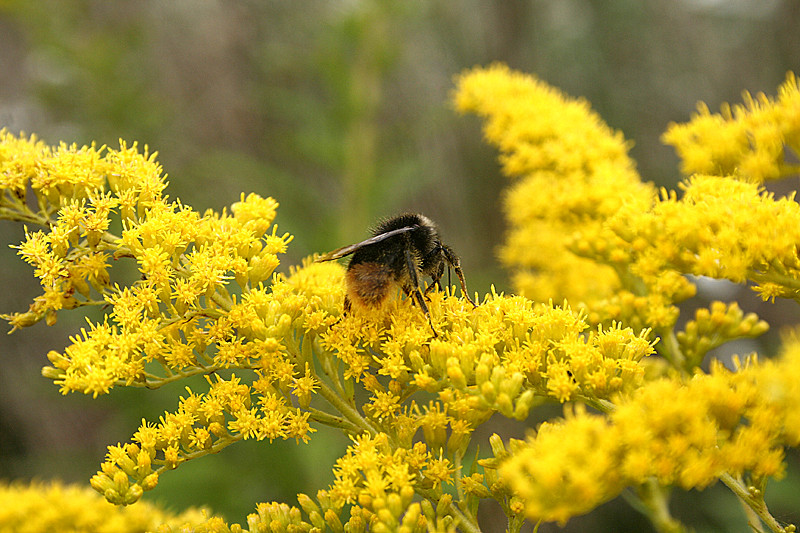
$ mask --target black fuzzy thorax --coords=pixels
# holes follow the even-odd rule
[[[409,227],[414,227],[411,231],[390,237],[384,241],[358,249],[353,255],[350,264],[354,265],[362,263],[374,262],[386,265],[394,274],[396,278],[403,278],[407,276],[407,270],[406,249],[410,252],[422,273],[427,274],[436,268],[442,259],[439,251],[441,246],[437,229],[433,223],[424,216],[416,214],[404,214],[382,221],[373,232],[374,237],[393,230]]]

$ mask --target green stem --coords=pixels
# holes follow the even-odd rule
[[[661,340],[656,346],[656,350],[666,359],[670,362],[673,367],[683,372],[688,370],[685,368],[686,358],[681,350],[673,328],[656,330],[656,333],[660,336]]]
[[[758,283],[763,283],[768,282],[777,284],[791,289],[796,291],[800,291],[800,280],[790,276],[781,274],[773,270],[772,271],[760,272],[750,271],[748,278]]]
[[[362,416],[355,408],[351,406],[343,399],[329,386],[324,381],[319,381],[320,390],[320,394],[348,420],[361,430],[376,436],[379,431]]]
[[[451,503],[448,508],[449,513],[459,520],[458,529],[470,533],[481,533],[479,525],[464,513],[453,503]]]
[[[41,217],[37,215],[29,214],[6,208],[0,208],[0,220],[8,220],[18,222],[26,222],[42,226],[46,226]]]
[[[671,516],[668,506],[668,500],[663,488],[659,485],[655,479],[651,478],[638,488],[637,493],[642,504],[640,508],[649,518],[659,533],[683,533],[687,530],[680,522]]]
[[[462,484],[462,464],[461,460],[462,458],[460,453],[456,452],[454,455],[455,477],[455,485],[458,498],[458,501],[465,502]]]
[[[592,407],[603,413],[607,414],[612,412],[617,408],[614,404],[608,400],[581,395],[576,395],[575,399],[580,401],[591,407]]]
[[[343,398],[348,398],[340,380],[338,370],[338,361],[332,353],[322,350],[322,353],[317,353],[317,359],[324,374],[328,377],[335,388],[338,395]]]
[[[310,418],[315,421],[328,426],[353,433],[358,433],[362,432],[362,429],[345,419],[331,414],[324,411],[313,408],[308,408],[307,410],[310,414]]]
[[[475,521],[471,519],[460,510],[454,502],[451,502],[447,508],[447,512],[458,520],[458,530],[470,533],[481,533],[480,527]],[[419,495],[428,500],[432,503],[434,508],[438,507],[439,500],[441,497],[441,491],[435,491],[432,489],[425,489],[417,488],[416,491]]]
[[[230,297],[220,293],[218,288],[211,296],[211,300],[214,302],[222,309],[226,312],[230,311],[233,305],[233,303]]]
[[[771,515],[763,498],[763,487],[757,491],[752,492],[744,484],[741,480],[735,478],[728,473],[723,473],[719,478],[741,501],[746,507],[752,510],[761,522],[769,528],[769,530],[775,533],[786,533],[787,529],[781,526],[775,518]],[[750,525],[755,527],[755,523]]]
[[[118,380],[115,385],[122,386],[129,386],[151,389],[157,389],[169,383],[185,378],[201,374],[209,373],[218,369],[218,367],[195,367],[189,371],[183,370],[166,377],[159,377],[145,372],[145,382],[135,382],[129,383],[125,380]]]

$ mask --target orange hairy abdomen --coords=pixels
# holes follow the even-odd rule
[[[388,297],[396,282],[395,277],[381,263],[371,262],[366,262],[350,266],[347,271],[345,279],[348,298],[352,303],[364,308],[380,308]]]

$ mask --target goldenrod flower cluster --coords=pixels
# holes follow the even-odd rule
[[[486,118],[484,133],[488,141],[500,148],[503,173],[518,180],[506,193],[504,208],[510,229],[500,252],[501,260],[511,269],[516,290],[529,298],[541,301],[565,299],[586,309],[591,323],[622,322],[638,330],[648,327],[672,326],[679,313],[673,304],[694,295],[694,286],[674,270],[661,269],[650,280],[635,279],[628,270],[632,246],[608,227],[609,220],[626,220],[649,211],[656,200],[654,187],[642,182],[627,153],[629,146],[619,132],[614,132],[593,112],[586,101],[569,99],[557,90],[530,76],[512,71],[502,64],[485,69],[474,69],[461,76],[455,98],[457,108]],[[624,221],[617,225],[625,230]]]
[[[498,66],[468,72],[461,79],[456,99],[457,107],[486,117],[485,136],[500,149],[504,173],[522,179],[508,191],[505,208],[510,230],[500,256],[513,269],[516,289],[524,295],[540,300],[564,298],[586,309],[592,324],[619,321],[634,328],[672,328],[679,312],[675,304],[694,295],[695,287],[683,274],[756,282],[755,289],[765,298],[797,298],[798,264],[796,245],[800,236],[800,209],[792,196],[778,199],[755,184],[729,178],[726,174],[692,176],[681,185],[683,196],[662,190],[659,196],[635,174],[620,135],[609,130],[583,101],[570,100],[538,80]],[[741,130],[739,136],[762,139],[752,146],[775,146],[783,158],[784,147],[796,150],[800,96],[795,78],[790,76],[775,102],[763,96],[735,113],[741,120],[715,116],[724,126]],[[695,151],[711,146],[742,155],[742,146],[727,143],[723,128],[702,126],[708,117],[698,117],[685,127],[672,126],[666,138],[677,139],[679,130],[698,140]],[[731,165],[704,169],[734,173]],[[781,175],[795,168],[782,164]]]
[[[710,374],[699,373],[685,383],[674,379],[661,379],[649,383],[630,395],[619,399],[615,409],[607,418],[577,410],[562,422],[542,424],[536,435],[524,443],[517,443],[513,454],[501,467],[500,474],[524,501],[527,515],[535,519],[566,521],[569,517],[583,513],[616,496],[626,487],[635,487],[653,477],[662,485],[702,489],[726,473],[740,479],[746,474],[754,480],[780,476],[784,469],[784,447],[800,445],[800,419],[796,407],[800,401],[800,344],[794,341],[780,361],[756,362],[754,358],[733,372],[715,363]]]
[[[366,508],[357,503],[344,510],[341,505],[334,504],[326,491],[318,491],[316,500],[304,494],[298,494],[299,507],[277,502],[261,503],[256,506],[256,512],[247,516],[247,530],[238,524],[229,524],[219,517],[207,517],[204,522],[176,526],[168,522],[156,529],[157,533],[269,533],[327,531],[361,533],[372,532],[387,533],[391,532],[410,533],[456,533],[456,525],[450,513],[453,498],[445,494],[436,507],[427,500],[410,503],[414,491],[406,487],[402,494],[389,493],[384,497],[369,501]]]
[[[380,318],[351,317],[322,337],[322,345],[346,365],[346,377],[351,376],[374,395],[366,407],[379,424],[403,430],[397,434],[408,446],[418,427],[425,429],[428,443],[436,448],[445,445],[444,435],[448,426],[457,435],[471,430],[497,411],[509,417],[524,419],[532,406],[548,397],[562,402],[581,397],[604,399],[617,392],[637,388],[644,373],[638,362],[653,351],[645,331],[638,335],[628,328],[601,328],[586,334],[587,326],[583,317],[569,309],[550,305],[535,306],[524,298],[489,295],[476,310],[464,302],[434,294],[430,307],[440,338],[431,339],[424,326],[424,316],[408,301],[395,301]],[[441,404],[418,405],[413,401],[403,410],[402,400],[415,390],[438,394]],[[447,442],[449,449],[458,449],[454,442]]]
[[[110,505],[95,492],[86,486],[69,485],[58,482],[36,482],[29,484],[0,482],[0,533],[34,533],[51,532],[96,533],[139,533],[163,527],[177,531],[181,528],[192,528],[205,522],[208,518],[208,511],[191,509],[179,514],[172,513],[146,502],[136,506],[121,508]]]
[[[609,221],[608,225],[613,231],[613,237],[599,244],[624,257],[629,270],[650,287],[657,287],[659,279],[669,272],[726,279],[739,283],[749,280],[759,284],[754,288],[766,299],[777,297],[798,299],[797,285],[800,280],[800,263],[796,245],[800,240],[800,207],[792,196],[777,198],[757,185],[721,176],[695,175],[681,184],[683,194],[680,199],[675,192],[665,192],[649,211],[637,213],[628,212]]]
[[[528,442],[494,443],[495,459],[481,461],[487,475],[491,473],[490,494],[503,503],[510,519],[520,512],[533,519],[565,521],[633,487],[656,521],[666,507],[664,487],[702,488],[720,478],[772,531],[784,531],[767,512],[762,489],[768,478],[782,474],[784,447],[797,446],[797,418],[790,407],[796,399],[797,357],[786,356],[780,363],[750,363],[732,373],[713,361],[710,375],[698,369],[709,351],[735,338],[760,336],[769,326],[752,313],[744,313],[736,303],[714,302],[676,331],[680,311],[676,304],[695,295],[694,278],[704,276],[751,284],[766,301],[779,297],[799,300],[800,209],[793,194],[779,198],[761,188],[759,182],[797,172],[786,154],[797,153],[800,95],[795,76],[789,75],[776,101],[762,95],[721,115],[702,114],[685,126],[672,125],[664,138],[682,154],[687,172],[701,172],[680,183],[681,194],[642,184],[628,159],[622,137],[607,128],[583,101],[570,100],[537,79],[498,65],[470,71],[460,77],[456,98],[457,108],[485,117],[485,138],[500,149],[503,173],[519,180],[509,189],[504,207],[510,228],[500,256],[513,271],[517,291],[538,300],[567,296],[591,324],[642,331],[673,369],[650,365],[638,388],[610,397],[608,403],[595,404],[606,416],[588,414],[584,408],[568,409],[565,422],[545,423]]]
[[[503,263],[512,268],[515,288],[521,294],[538,301],[567,299],[574,304],[612,297],[621,286],[613,269],[565,252],[568,237],[578,228],[593,232],[620,209],[646,210],[652,201],[653,187],[642,182],[628,153],[629,146],[620,132],[614,132],[592,111],[587,101],[567,99],[561,92],[530,76],[512,71],[504,65],[497,64],[487,68],[477,68],[460,75],[455,101],[457,110],[471,112],[485,118],[484,134],[488,142],[498,147],[503,171],[507,176],[518,179],[505,194],[504,209],[509,225],[508,236],[499,253]]]
[[[18,253],[35,268],[47,296],[36,300],[27,314],[7,316],[13,327],[22,327],[62,309],[82,305],[105,305],[109,311],[100,322],[90,322],[63,352],[48,353],[52,365],[42,371],[66,392],[76,391],[97,396],[121,385],[154,388],[192,375],[206,374],[206,390],[187,389],[174,412],[167,412],[156,422],[144,421],[129,443],[109,446],[105,462],[90,484],[113,503],[131,504],[157,485],[160,476],[186,461],[216,452],[239,440],[310,439],[314,422],[338,427],[353,435],[354,445],[335,467],[336,481],[325,494],[322,518],[329,522],[347,505],[357,504],[361,515],[351,510],[351,520],[372,524],[455,527],[445,488],[457,482],[461,460],[474,429],[495,413],[524,420],[532,407],[548,398],[563,402],[583,398],[598,405],[616,393],[637,389],[645,374],[638,362],[653,351],[647,336],[618,326],[588,332],[584,316],[565,307],[537,306],[525,298],[490,294],[478,309],[444,293],[431,293],[430,310],[439,337],[433,340],[423,314],[407,299],[395,299],[379,314],[341,317],[343,270],[338,264],[307,263],[287,277],[271,275],[291,237],[277,233],[273,224],[277,203],[251,194],[232,206],[231,212],[201,214],[163,195],[165,183],[154,157],[123,145],[121,150],[67,147],[55,150],[5,134],[14,160],[6,163],[6,176],[58,175],[72,178],[71,196],[53,195],[28,215],[46,229],[29,232]],[[111,283],[109,261],[127,259],[135,263],[139,278],[125,284]],[[431,515],[413,495],[425,495],[439,509]],[[274,506],[258,511],[274,520]],[[358,388],[368,393],[360,404]],[[9,207],[23,212],[21,203]]]
[[[334,483],[312,497],[298,494],[299,507],[277,502],[259,504],[247,520],[248,531],[477,531],[478,500],[494,498],[508,517],[508,531],[518,531],[524,519],[565,521],[633,487],[645,508],[667,509],[664,487],[702,488],[720,479],[772,530],[781,531],[763,503],[763,484],[782,473],[784,448],[800,445],[799,390],[800,342],[790,342],[780,361],[758,362],[753,356],[734,371],[712,362],[709,374],[699,370],[709,351],[731,339],[762,335],[769,325],[733,302],[713,302],[678,329],[679,302],[695,295],[694,276],[752,282],[765,299],[800,298],[800,212],[793,196],[778,198],[759,188],[746,155],[684,180],[681,195],[643,184],[627,154],[628,144],[581,101],[571,100],[536,79],[497,65],[464,73],[455,97],[457,108],[487,117],[486,138],[500,149],[504,172],[517,180],[504,199],[511,230],[501,252],[521,295],[487,294],[476,308],[447,290],[429,292],[430,319],[402,293],[374,311],[343,313],[344,267],[308,261],[284,275],[274,273],[292,237],[276,230],[277,201],[250,194],[224,211],[199,213],[164,194],[167,182],[153,154],[122,143],[120,149],[44,145],[35,139],[0,133],[0,216],[31,224],[17,252],[32,267],[43,288],[27,312],[4,316],[15,330],[44,319],[52,325],[59,312],[87,305],[103,306],[104,317],[88,323],[62,352],[50,351],[44,373],[66,393],[106,394],[119,385],[153,389],[191,376],[204,375],[206,383],[186,388],[174,411],[141,425],[129,442],[112,445],[90,485],[115,504],[132,504],[172,469],[244,439],[309,441],[320,424],[343,430],[353,442],[333,466]],[[781,131],[781,146],[793,147],[797,84],[791,76],[777,101],[762,98],[721,121],[742,123],[762,157],[768,131]],[[526,441],[488,440],[494,456],[478,458],[468,471],[462,463],[476,429],[494,415],[523,420],[542,402],[565,404],[566,420],[547,422]],[[220,517],[207,516],[192,525],[164,524],[158,531],[246,531]]]
[[[698,111],[687,124],[671,124],[663,136],[664,143],[674,146],[682,161],[682,171],[686,174],[736,175],[745,180],[760,183],[766,180],[779,179],[798,172],[796,157],[800,152],[800,94],[797,77],[791,72],[778,90],[778,98],[772,99],[761,93],[754,97],[745,91],[743,105],[723,104],[720,114],[712,114],[704,103],[698,104]],[[786,148],[794,152],[795,160],[786,157]]]

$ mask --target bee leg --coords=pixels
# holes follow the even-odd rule
[[[351,309],[351,303],[348,297],[345,295],[344,299],[343,312],[337,319],[337,320],[332,323],[331,326],[332,327],[340,323],[349,313]]]
[[[405,253],[410,282],[410,287],[405,287],[404,290],[406,294],[413,293],[414,298],[420,306],[428,320],[434,337],[437,337],[438,335],[433,325],[431,316],[423,295],[419,288],[419,282],[416,262],[407,248]]]
[[[424,291],[424,295],[427,297],[428,293],[432,291],[434,287],[438,290],[442,292],[441,278],[444,272],[444,262],[442,259],[442,245],[437,242],[437,244],[433,251],[426,258],[426,262],[435,261],[437,265],[434,271],[430,274],[431,278],[431,282]]]
[[[441,279],[444,269],[444,263],[442,262],[437,268],[436,272],[431,275],[432,280],[424,292],[424,294],[427,298],[428,293],[432,291],[435,288],[440,291],[442,290]]]
[[[414,291],[415,298],[424,312],[427,318],[432,332],[434,337],[438,337],[438,335],[432,321],[432,318],[428,308],[425,302],[425,298],[417,287]]]
[[[460,264],[460,260],[450,247],[442,244],[442,252],[446,260],[454,270],[460,282],[463,296],[475,307],[477,306],[470,297],[466,287],[464,276]]]

